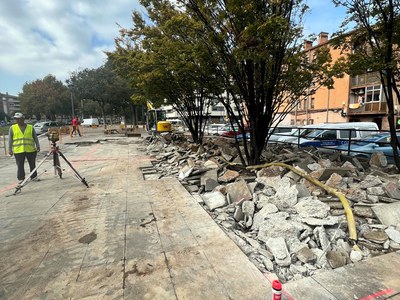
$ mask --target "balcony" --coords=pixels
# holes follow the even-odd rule
[[[385,102],[367,102],[362,104],[358,103],[349,104],[347,115],[352,115],[381,114],[386,114],[387,112],[387,103]]]
[[[373,73],[367,73],[360,75],[356,75],[358,76],[351,77],[351,81],[350,83],[352,88],[360,86],[365,86],[375,84],[380,84],[380,80],[379,73],[375,72],[371,72]]]

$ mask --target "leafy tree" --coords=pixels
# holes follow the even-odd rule
[[[67,82],[72,92],[78,99],[82,99],[84,101],[91,100],[97,103],[100,109],[103,120],[106,120],[105,116],[106,114],[106,109],[110,107],[119,107],[125,105],[130,94],[131,93],[126,82],[114,72],[111,62],[107,62],[106,64],[96,69],[85,69],[81,71],[73,72]],[[89,102],[85,104],[86,108],[91,103]],[[89,113],[91,115],[95,112],[93,111]]]
[[[38,79],[32,82],[25,83],[22,89],[22,93],[19,94],[19,99],[21,102],[21,108],[27,115],[31,116],[35,115],[39,121],[44,116],[48,119],[55,120],[56,115],[70,115],[70,94],[67,87],[62,82],[58,80],[52,75],[47,75],[42,79]]]
[[[195,22],[183,11],[168,1],[161,0],[141,1],[141,3],[146,9],[150,22],[146,22],[139,12],[133,12],[133,29],[121,29],[120,35],[116,40],[116,51],[107,54],[116,62],[118,73],[128,78],[133,89],[132,99],[137,103],[144,103],[150,99],[157,106],[166,101],[175,108],[188,128],[195,143],[201,143],[205,126],[208,118],[208,112],[217,94],[222,92],[221,85],[215,78],[215,65],[210,58],[210,53],[199,37],[200,32],[196,28],[202,24]]]
[[[341,46],[346,49],[351,50],[348,59],[348,73],[355,75],[363,74],[370,70],[378,72],[388,108],[388,121],[390,128],[391,142],[396,166],[400,172],[399,146],[399,142],[396,135],[395,120],[395,111],[394,102],[395,98],[400,99],[400,92],[396,83],[400,81],[400,54],[399,50],[400,40],[400,25],[399,21],[400,5],[400,0],[334,0],[333,3],[347,8],[347,17],[345,21],[342,25],[344,31],[348,25],[354,25],[354,30],[346,34],[342,34]]]
[[[218,97],[227,110],[232,123],[236,123],[244,136],[246,125],[250,130],[250,144],[244,143],[243,152],[241,156],[243,164],[258,164],[269,135],[269,128],[276,125],[301,101],[321,85],[332,85],[332,75],[338,74],[337,69],[333,67],[330,55],[326,48],[316,52],[313,59],[308,59],[303,51],[302,21],[307,8],[303,0],[274,0],[226,1],[212,0],[208,1],[192,0],[182,0],[178,3],[186,4],[185,9],[192,19],[202,24],[198,29],[203,42],[207,47],[211,58],[209,62],[217,66],[217,75],[216,80],[223,83],[230,97]]]
[[[80,107],[82,115],[85,117],[90,117],[90,116],[94,117],[102,115],[101,114],[101,110],[99,105],[97,102],[90,99],[81,99]]]

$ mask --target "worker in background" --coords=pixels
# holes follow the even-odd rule
[[[35,132],[31,124],[26,124],[24,116],[22,113],[16,112],[13,118],[16,120],[16,124],[12,125],[9,130],[9,154],[15,156],[17,167],[17,177],[20,183],[25,180],[25,168],[24,170],[25,157],[28,161],[31,173],[35,169],[37,152],[41,151],[39,141]],[[31,181],[38,181],[36,170],[31,176]]]
[[[75,136],[77,131],[80,137],[81,135],[79,128],[78,120],[76,116],[75,116],[72,121],[72,125],[73,129],[71,133],[71,138],[75,133]]]

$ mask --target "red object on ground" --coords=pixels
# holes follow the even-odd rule
[[[273,280],[272,285],[272,300],[281,300],[282,292],[282,285],[279,280]]]

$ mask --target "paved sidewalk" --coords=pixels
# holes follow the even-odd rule
[[[50,170],[41,175],[41,181],[29,183],[17,196],[5,197],[13,193],[16,169],[14,159],[0,158],[1,175],[0,182],[0,299],[271,299],[270,275],[260,273],[257,269],[176,179],[144,180],[140,168],[151,166],[150,158],[137,149],[141,139],[108,137],[108,141],[95,142],[99,136],[104,140],[104,135],[88,135],[82,138],[73,138],[72,142],[79,140],[79,147],[66,138],[60,149],[81,175],[88,181],[90,188],[86,187],[73,176],[65,162],[60,162],[65,169],[63,179],[59,179],[52,171],[52,166],[43,165]],[[364,299],[400,299],[396,294],[400,291],[400,253],[392,253],[356,265],[322,273],[314,277],[286,284],[283,299]]]
[[[140,168],[151,165],[150,159],[137,150],[137,139],[130,137],[131,145],[124,139],[118,142],[102,142],[74,148],[66,146],[60,148],[82,176],[89,182],[89,190],[67,172],[62,180],[51,174],[44,173],[41,181],[29,183],[17,196],[3,197],[14,190],[3,190],[0,205],[0,267],[0,299],[81,299],[87,297],[95,299],[264,299],[270,296],[270,284],[257,269],[175,179],[155,180],[144,181]],[[15,171],[14,166],[6,168],[10,177]]]

